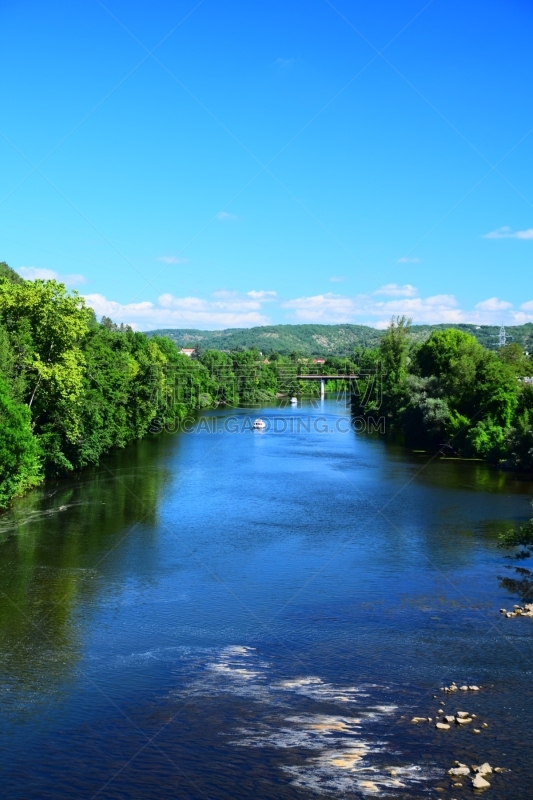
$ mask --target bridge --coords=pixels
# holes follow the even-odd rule
[[[309,374],[305,375],[299,375],[295,376],[296,380],[320,380],[320,398],[324,400],[325,394],[325,382],[328,380],[353,380],[359,378],[359,375],[355,374],[319,375],[321,374]]]

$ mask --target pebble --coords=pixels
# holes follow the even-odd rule
[[[472,768],[474,772],[484,775],[484,774],[488,774],[492,773],[493,770],[491,766],[488,762],[484,762],[482,765],[478,766],[473,766]]]
[[[490,787],[490,783],[483,778],[480,774],[477,774],[473,780],[472,779],[472,784],[473,788],[480,789],[485,789]]]
[[[515,605],[513,607],[513,612],[508,612],[504,609],[500,609],[500,613],[504,613],[506,617],[523,616],[533,617],[533,603],[528,603],[523,606]]]
[[[465,765],[454,767],[447,771],[449,775],[456,776],[469,775],[470,771],[469,767]]]

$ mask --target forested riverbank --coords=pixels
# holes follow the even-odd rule
[[[193,359],[182,353],[171,339],[136,332],[105,317],[99,322],[82,297],[54,281],[25,281],[3,264],[0,277],[0,507],[45,478],[59,476],[98,462],[101,455],[154,432],[175,428],[192,411],[215,406],[258,405],[274,401],[279,395],[318,393],[318,383],[299,380],[299,376],[313,374],[360,374],[352,383],[332,379],[325,385],[327,390],[351,389],[354,414],[385,418],[387,430],[400,430],[409,445],[443,450],[444,454],[476,457],[522,469],[533,469],[533,386],[524,379],[532,374],[532,361],[516,343],[494,352],[483,347],[471,336],[455,329],[434,331],[424,344],[410,341],[408,320],[394,320],[377,348],[356,348],[351,358],[330,358],[317,362],[296,352],[284,357],[274,351],[265,355],[254,349],[231,352],[198,349]]]
[[[529,470],[533,468],[533,360],[516,342],[494,350],[489,350],[480,345],[473,336],[453,328],[434,331],[425,343],[411,345],[408,338],[409,320],[403,318],[393,320],[378,349],[364,354],[360,361],[365,368],[380,370],[382,388],[380,410],[387,418],[389,426],[402,431],[409,445],[440,449],[444,454],[486,459],[493,463]]]

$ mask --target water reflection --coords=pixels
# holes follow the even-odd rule
[[[24,695],[19,698],[23,705],[34,703],[64,680],[79,661],[83,646],[83,621],[75,616],[79,604],[91,605],[108,588],[106,580],[106,561],[114,561],[124,556],[128,537],[143,536],[146,549],[153,534],[158,505],[168,474],[164,458],[174,444],[169,438],[142,442],[108,459],[99,468],[91,469],[69,480],[50,482],[20,499],[0,519],[1,568],[0,573],[0,660],[4,687],[9,687],[9,698],[15,697],[14,686]]]

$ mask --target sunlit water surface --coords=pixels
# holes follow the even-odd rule
[[[245,423],[249,412],[215,411],[196,432],[158,435],[132,446],[68,481],[49,483],[20,500],[0,520],[1,641],[0,655],[2,798],[26,800],[41,798],[242,798],[471,797],[469,782],[454,788],[446,773],[455,758],[471,765],[485,761],[511,770],[495,777],[486,797],[518,800],[532,797],[533,765],[531,754],[533,619],[505,619],[497,612],[517,601],[497,585],[509,563],[496,545],[498,533],[529,516],[532,479],[496,471],[478,462],[443,461],[393,445],[382,436],[346,432],[347,411],[332,399],[321,407],[252,410],[270,424],[265,432],[251,432]],[[472,725],[440,732],[433,726],[438,708],[473,712],[482,732],[475,735]],[[480,685],[482,690],[445,697],[439,688],[452,682]],[[412,724],[412,716],[432,717],[432,723]]]

